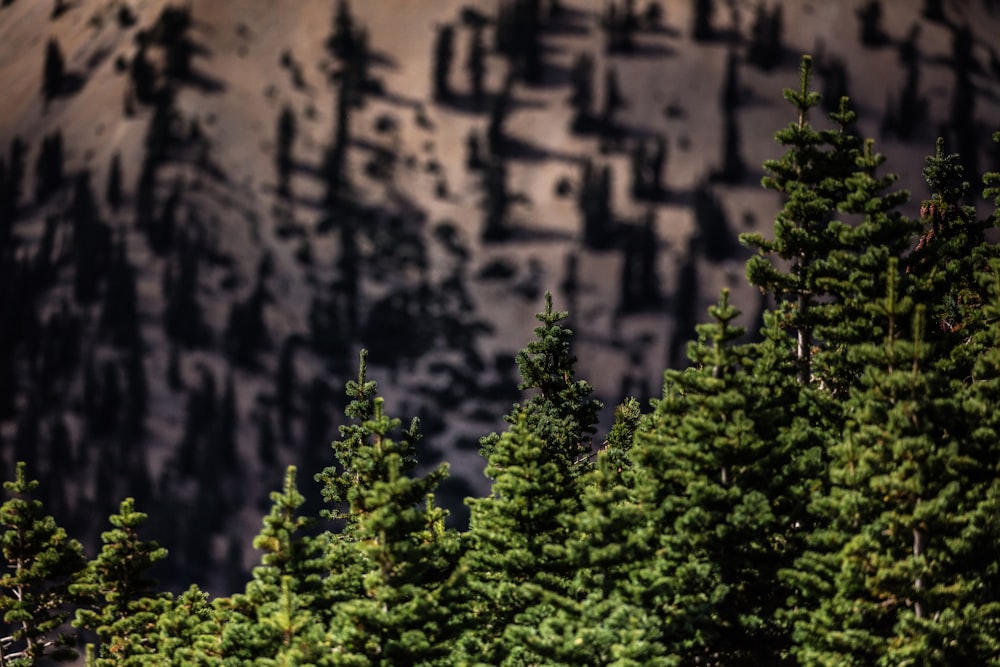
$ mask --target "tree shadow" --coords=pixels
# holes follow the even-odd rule
[[[577,155],[548,148],[515,136],[505,135],[499,151],[499,157],[506,159],[519,160],[529,162],[538,162],[552,160],[576,166],[582,165],[584,159]]]
[[[670,46],[654,42],[643,42],[635,44],[631,49],[617,51],[613,54],[624,59],[643,58],[674,57],[678,54],[677,50]]]
[[[501,96],[500,91],[485,91],[481,101],[476,99],[475,95],[467,91],[462,92],[453,92],[448,98],[435,101],[434,104],[444,107],[456,112],[471,114],[482,114],[488,112],[497,98]],[[506,103],[507,114],[512,113],[518,110],[538,110],[547,108],[546,102],[511,96]]]
[[[57,97],[69,97],[78,93],[86,85],[87,78],[82,72],[72,71],[64,74],[58,90]]]
[[[227,87],[224,81],[192,67],[188,74],[183,80],[184,83],[193,87],[207,94],[220,94],[226,91]]]

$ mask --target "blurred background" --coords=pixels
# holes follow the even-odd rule
[[[760,186],[763,161],[783,154],[772,135],[797,119],[781,89],[799,86],[800,54],[813,55],[813,87],[824,95],[811,121],[824,129],[843,94],[851,97],[860,135],[872,137],[911,196],[906,212],[915,216],[926,194],[920,171],[938,136],[961,154],[976,193],[982,171],[1000,168],[1000,153],[989,137],[1000,125],[1000,3],[995,0],[770,1],[652,0],[203,0],[0,0],[0,471],[10,480],[16,460],[26,460],[52,515],[93,552],[110,513],[130,494],[150,517],[149,534],[171,550],[160,579],[169,588],[196,582],[217,595],[237,591],[257,558],[249,546],[289,463],[297,464],[312,514],[322,505],[310,475],[335,462],[329,446],[344,418],[344,382],[355,376],[362,346],[392,415],[423,420],[423,467],[449,460],[453,474],[440,493],[457,526],[467,521],[462,498],[489,492],[478,445],[519,397],[515,353],[529,341],[548,290],[576,333],[577,372],[604,402],[603,429],[616,403],[629,394],[645,402],[659,394],[663,368],[686,366],[686,345],[707,308],[727,286],[752,338],[764,303],[744,278],[739,232],[770,230],[781,200]]]

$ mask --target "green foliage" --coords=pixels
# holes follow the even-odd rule
[[[798,119],[775,135],[786,154],[765,164],[764,185],[784,198],[771,240],[757,233],[742,238],[759,253],[747,263],[747,276],[776,305],[763,309],[765,339],[747,344],[726,290],[697,327],[695,301],[681,299],[697,281],[696,258],[690,256],[678,280],[673,359],[692,330],[687,369],[665,371],[662,395],[646,414],[636,399],[623,401],[598,451],[592,443],[601,406],[588,382],[576,379],[572,332],[547,293],[534,338],[516,356],[524,397],[505,417],[509,428],[481,439],[490,493],[472,500],[469,531],[450,531],[434,497],[448,466],[426,469],[419,424],[390,417],[362,352],[357,378],[347,383],[345,417],[328,462],[315,454],[334,431],[329,388],[318,375],[302,393],[296,391],[296,337],[282,345],[276,379],[279,428],[287,439],[304,412],[305,461],[320,486],[301,492],[291,465],[253,544],[261,556],[242,592],[216,599],[194,584],[176,597],[157,591],[149,573],[166,551],[138,536],[146,519],[130,497],[121,503],[93,561],[43,510],[21,461],[0,511],[3,566],[0,576],[0,665],[29,666],[70,654],[69,622],[85,633],[87,665],[289,666],[452,665],[975,665],[1000,664],[1000,415],[1000,257],[989,233],[999,214],[978,218],[964,162],[938,144],[924,171],[931,193],[914,221],[898,212],[909,196],[881,169],[885,159],[854,133],[856,117],[843,97],[831,115],[832,129],[815,129],[808,117],[821,100],[810,88],[811,61],[803,58],[800,87],[785,93]],[[88,355],[82,409],[88,431],[126,438],[140,427],[146,397],[132,275],[122,241],[112,246],[85,173],[79,176],[71,208],[79,299],[101,302],[101,327],[126,351],[122,361]],[[228,505],[240,490],[217,482],[214,470],[238,466],[236,387],[231,376],[220,399],[210,369],[202,368],[201,387],[190,391],[184,437],[163,478],[169,491],[196,487],[180,528],[194,558],[206,558],[216,526],[203,522],[204,505]],[[463,280],[469,255],[444,225],[435,232],[454,265],[438,285],[426,279],[368,319],[364,334],[395,342],[394,323],[447,330],[430,344],[466,356],[468,380],[479,364]],[[207,343],[196,298],[200,244],[170,237],[170,209],[154,221],[154,162],[143,169],[138,220],[168,259],[168,334],[176,344]],[[342,368],[344,344],[359,331],[360,232],[375,236],[351,215],[337,221],[342,251],[331,301],[313,304],[313,342]],[[363,93],[366,39],[341,1],[330,46],[342,61],[338,160],[346,157],[347,111]],[[57,421],[40,430],[40,404],[53,393],[47,381],[24,407],[9,390],[0,406],[18,419],[14,453],[36,461],[35,442],[49,443],[54,466],[68,466],[70,426]],[[522,0],[499,6],[498,45],[530,79],[541,4]],[[267,293],[263,264],[253,294],[232,315],[225,342],[234,361],[252,366],[267,337],[260,320]],[[618,235],[608,202],[610,171],[587,168],[580,197],[585,242],[599,250]],[[652,223],[627,240],[622,305],[655,297]],[[14,219],[26,147],[14,143],[10,169],[0,163],[0,214]],[[661,159],[640,146],[633,159],[640,189],[656,195]],[[260,414],[259,459],[264,466],[277,461],[269,406]],[[46,338],[74,337],[76,315],[57,313],[45,325]],[[103,466],[96,486],[98,507],[109,506],[117,479]],[[693,16],[704,38],[711,37],[711,2],[695,0]],[[184,13],[161,19],[154,39],[186,29]],[[347,211],[341,182],[331,184],[327,215]],[[621,20],[613,3],[608,24],[625,31],[636,21],[629,2]],[[38,265],[50,269],[55,222],[48,224]],[[1000,206],[1000,173],[983,177],[984,195]],[[578,288],[574,254],[562,289],[572,300]],[[398,255],[422,271],[427,260],[424,247]],[[41,168],[55,188],[54,140]],[[581,77],[577,114],[588,115],[591,101]],[[502,179],[492,182],[501,214],[509,202]],[[17,381],[17,366],[6,364],[3,380]],[[877,2],[862,10],[877,28]]]
[[[445,512],[434,505],[434,490],[447,474],[447,465],[441,465],[420,478],[413,475],[417,459],[418,421],[414,419],[408,429],[400,430],[401,420],[387,416],[375,382],[366,378],[366,353],[362,353],[357,381],[348,382],[347,395],[352,399],[344,412],[353,422],[340,427],[341,439],[332,444],[340,466],[327,468],[315,478],[323,484],[323,497],[333,508],[323,511],[324,516],[344,522],[341,533],[330,536],[326,554],[331,575],[324,581],[324,592],[332,602],[330,630],[346,664],[396,664],[404,658],[414,664],[430,664],[448,654],[444,641],[448,616],[442,597],[456,560],[458,544],[454,535],[444,529]]]
[[[36,665],[44,657],[73,655],[70,636],[65,633],[65,625],[72,615],[72,605],[76,600],[70,586],[79,575],[85,564],[81,545],[58,526],[52,517],[44,514],[42,502],[33,497],[39,482],[27,479],[26,464],[18,462],[14,480],[3,482],[8,498],[0,508],[0,525],[4,530],[0,539],[4,565],[0,581],[0,611],[2,615],[0,653],[10,665]]]
[[[134,499],[128,498],[121,503],[119,512],[109,517],[114,529],[102,533],[103,550],[87,567],[70,589],[83,603],[76,611],[74,626],[96,633],[101,647],[94,665],[139,665],[155,651],[150,639],[158,618],[170,602],[165,596],[154,591],[156,581],[149,577],[149,569],[167,556],[166,550],[154,542],[145,542],[139,539],[138,530],[146,521],[147,515],[134,509]]]

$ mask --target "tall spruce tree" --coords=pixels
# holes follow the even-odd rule
[[[562,547],[569,532],[562,519],[576,514],[580,502],[579,477],[592,467],[590,440],[601,404],[590,396],[592,390],[588,382],[575,379],[575,359],[571,351],[571,331],[560,324],[568,314],[553,310],[551,293],[545,294],[546,309],[536,316],[542,324],[535,329],[536,338],[516,355],[522,378],[519,389],[533,391],[533,395],[504,418],[512,425],[503,435],[492,434],[482,440],[487,475],[493,479],[491,494],[487,498],[467,500],[471,508],[469,548],[463,561],[468,598],[459,615],[465,628],[459,644],[462,656],[475,663],[499,664],[538,659],[540,647],[532,636],[533,628],[554,611],[550,597],[566,595],[572,579],[572,564]]]
[[[805,55],[801,61],[799,90],[785,89],[784,96],[797,112],[797,121],[776,133],[775,140],[788,149],[782,159],[765,161],[764,187],[777,191],[785,197],[785,202],[775,221],[773,241],[758,233],[741,235],[742,242],[760,252],[747,262],[747,276],[751,284],[774,295],[779,301],[783,327],[795,335],[794,354],[799,382],[805,384],[811,381],[815,327],[826,317],[820,300],[831,291],[822,283],[828,272],[840,270],[826,264],[827,255],[840,245],[840,226],[830,224],[833,211],[846,198],[847,179],[854,171],[860,140],[846,131],[855,116],[843,102],[839,113],[832,116],[836,128],[819,131],[810,124],[809,114],[821,101],[820,95],[811,89],[812,59]]]

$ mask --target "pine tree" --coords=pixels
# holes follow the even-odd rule
[[[587,130],[593,122],[592,113],[592,108],[594,100],[593,84],[594,72],[594,64],[593,57],[586,53],[579,53],[576,58],[570,74],[571,93],[568,102],[575,112],[571,124],[571,130],[575,133],[581,133]]]
[[[747,262],[747,276],[751,284],[775,295],[781,302],[782,326],[793,331],[796,337],[794,357],[798,366],[798,378],[801,385],[809,382],[812,376],[813,333],[818,321],[822,321],[823,309],[816,302],[830,290],[823,285],[826,255],[842,244],[838,237],[841,227],[829,224],[833,212],[846,196],[846,180],[853,173],[858,152],[858,140],[845,132],[854,117],[844,102],[833,119],[839,128],[819,131],[809,123],[809,112],[821,102],[820,94],[810,90],[812,62],[810,56],[803,56],[799,90],[785,89],[785,97],[797,111],[798,121],[775,133],[776,142],[788,148],[782,159],[765,161],[764,187],[783,193],[787,199],[775,222],[775,239],[771,241],[756,233],[741,235],[741,242],[760,251]],[[775,265],[778,259],[790,263],[787,271]]]
[[[665,644],[664,628],[650,608],[644,607],[637,586],[630,582],[629,573],[636,563],[652,556],[648,546],[637,541],[649,513],[636,496],[636,470],[632,455],[636,434],[647,429],[637,400],[629,398],[615,409],[615,419],[604,445],[597,455],[595,467],[581,479],[582,493],[579,513],[562,516],[563,524],[569,533],[565,544],[550,548],[551,553],[564,553],[575,570],[568,594],[547,593],[555,611],[540,622],[537,641],[531,642],[535,651],[554,663],[569,665],[672,665],[677,661]]]
[[[53,517],[44,514],[42,502],[34,497],[39,482],[27,479],[25,462],[17,462],[14,481],[3,482],[9,497],[0,508],[0,523],[4,530],[0,538],[4,567],[0,580],[0,605],[4,634],[0,639],[0,655],[12,665],[36,665],[46,656],[73,656],[72,638],[66,634],[65,625],[71,616],[76,597],[70,590],[70,585],[86,565],[81,545],[57,525]]]
[[[535,329],[536,338],[516,355],[522,379],[519,389],[536,392],[525,402],[516,405],[506,419],[512,426],[502,435],[493,434],[482,440],[482,453],[487,459],[486,474],[494,480],[488,498],[467,500],[471,510],[469,550],[463,562],[468,578],[464,585],[469,599],[462,607],[459,622],[466,627],[460,642],[462,654],[475,663],[499,664],[503,660],[527,660],[539,654],[530,629],[553,611],[549,595],[562,596],[568,592],[572,568],[567,553],[554,554],[550,548],[564,544],[569,533],[561,519],[574,515],[579,506],[578,478],[592,467],[590,438],[601,404],[590,396],[591,388],[588,382],[574,379],[575,358],[571,352],[571,332],[560,324],[568,314],[553,310],[551,294],[546,294],[546,310],[536,316],[542,324]]]
[[[62,90],[65,68],[65,60],[57,41],[50,38],[47,44],[44,64],[42,89],[46,107]]]
[[[965,397],[979,388],[950,373],[955,364],[934,362],[946,340],[936,343],[926,335],[935,328],[926,318],[927,307],[899,294],[894,280],[890,280],[886,297],[870,305],[870,315],[887,321],[885,339],[855,349],[868,362],[858,387],[851,395],[841,444],[832,450],[830,495],[822,500],[831,526],[816,542],[824,548],[812,561],[826,566],[812,572],[821,582],[819,608],[798,626],[801,660],[806,664],[899,664],[909,661],[925,664],[979,664],[998,655],[995,641],[984,639],[979,627],[997,627],[996,605],[979,595],[986,581],[996,579],[982,560],[981,540],[997,528],[981,522],[983,508],[996,506],[995,448],[982,419],[963,414],[978,403]]]
[[[222,637],[226,610],[224,606],[220,609],[213,605],[209,595],[193,584],[173,599],[170,605],[159,615],[154,633],[155,649],[151,655],[143,659],[143,663],[152,667],[168,667],[172,665],[188,665],[192,667],[215,667],[222,662]]]
[[[272,507],[259,534],[254,540],[254,547],[262,552],[261,563],[253,570],[253,578],[247,585],[244,593],[235,595],[228,603],[229,619],[225,624],[222,647],[227,661],[238,659],[241,664],[332,664],[332,651],[319,615],[314,611],[321,601],[317,597],[322,585],[323,564],[321,549],[322,540],[309,534],[312,520],[298,513],[305,500],[295,484],[296,467],[287,468],[282,492],[271,492]]]
[[[353,423],[340,427],[341,439],[332,443],[340,466],[329,466],[315,478],[323,484],[322,496],[330,506],[323,515],[345,523],[342,532],[331,540],[327,553],[332,573],[325,586],[332,599],[330,630],[346,661],[362,661],[366,664],[392,665],[404,660],[409,664],[431,664],[447,655],[448,610],[444,603],[445,585],[453,571],[458,546],[455,537],[444,529],[444,512],[435,506],[433,492],[448,472],[445,463],[420,477],[413,474],[417,461],[418,422],[415,418],[408,429],[400,430],[401,421],[387,416],[375,382],[366,379],[366,353],[362,353],[358,379],[347,384],[347,395],[352,399],[345,412]]]
[[[287,199],[291,196],[290,179],[293,164],[292,159],[292,147],[295,139],[296,131],[295,115],[291,107],[286,105],[279,116],[277,134],[277,145],[276,168],[278,176],[278,185],[277,189],[279,196]]]
[[[713,0],[691,0],[692,10],[692,38],[696,41],[710,41],[715,35],[715,31],[712,24],[714,9],[714,4]]]
[[[70,589],[85,602],[76,612],[74,626],[95,632],[99,641],[98,657],[93,663],[96,667],[136,663],[149,656],[153,650],[152,638],[158,618],[169,603],[166,595],[155,592],[156,581],[149,576],[149,569],[166,557],[167,551],[154,542],[140,540],[138,531],[146,521],[147,515],[136,510],[134,500],[128,497],[110,518],[113,529],[102,533],[102,551],[76,580]]]
[[[121,159],[120,153],[116,151],[112,156],[108,173],[105,200],[113,212],[117,213],[120,208],[123,201],[122,184]]]
[[[432,66],[432,87],[434,99],[439,102],[451,100],[452,94],[449,82],[450,71],[454,57],[454,46],[455,28],[450,24],[444,24],[437,27],[434,48]]]
[[[486,49],[484,41],[482,25],[475,25],[472,29],[472,33],[469,40],[468,52],[465,64],[469,79],[469,84],[474,106],[477,110],[482,109],[485,102]]]
[[[35,199],[37,203],[44,203],[48,198],[62,187],[64,179],[63,168],[63,144],[61,131],[58,130],[44,138],[36,164]]]
[[[731,324],[740,314],[730,305],[725,291],[718,304],[710,309],[711,323],[697,326],[699,340],[688,347],[693,366],[685,371],[666,371],[664,392],[646,428],[639,428],[631,454],[636,468],[637,502],[650,509],[638,541],[656,556],[638,562],[629,577],[640,593],[643,607],[666,624],[662,639],[669,653],[682,656],[682,663],[707,660],[727,664],[782,664],[790,638],[779,616],[788,593],[778,577],[781,566],[790,564],[795,517],[788,514],[795,497],[789,485],[793,465],[786,445],[772,441],[767,418],[758,423],[756,415],[768,415],[770,396],[756,385],[751,349],[734,345],[744,332]]]

